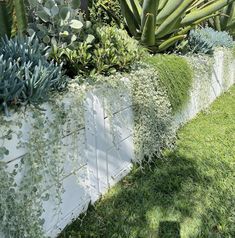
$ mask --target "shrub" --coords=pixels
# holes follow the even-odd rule
[[[165,88],[171,104],[174,113],[176,112],[182,108],[182,107],[188,99],[193,77],[193,72],[190,66],[184,58],[176,55],[155,55],[157,56],[146,57],[145,62],[152,66],[158,73],[158,75],[161,86]]]
[[[234,43],[232,38],[228,33],[223,31],[223,32],[216,31],[213,29],[208,27],[206,28],[192,30],[189,35],[189,39],[188,43],[190,51],[194,53],[202,53],[209,54],[213,53],[214,48],[217,47],[229,47],[227,48],[233,47]]]
[[[117,70],[125,70],[129,68],[132,63],[139,59],[141,54],[141,50],[138,45],[138,42],[128,36],[126,32],[113,26],[103,26],[101,27],[97,27],[96,32],[96,38],[95,42],[87,40],[87,41],[80,43],[76,49],[64,48],[58,49],[57,54],[53,57],[59,62],[63,62],[66,68],[69,75],[76,75],[80,73],[84,75],[91,74],[93,75],[102,73],[104,74],[108,74]]]
[[[41,47],[38,40],[33,36],[31,37],[17,37],[13,39],[3,39],[0,46],[0,104],[3,105],[6,114],[8,114],[6,105],[14,103],[15,104],[24,102],[29,103],[36,104],[46,99],[50,90],[62,87],[65,82],[64,77],[62,77],[61,66],[58,66],[52,62],[48,63],[45,53],[46,49]]]
[[[111,0],[113,1],[107,0],[97,0],[92,3],[92,7],[90,9],[90,13],[91,21],[96,22],[98,21],[102,23],[111,25],[114,23],[118,25],[122,25],[120,24],[124,23],[123,18],[121,12],[120,4],[118,0]]]

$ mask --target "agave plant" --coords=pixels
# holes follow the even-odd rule
[[[0,33],[0,37],[2,37],[6,34],[9,38],[11,36],[13,25],[16,26],[18,32],[21,33],[25,32],[27,28],[27,20],[24,2],[24,0],[0,0],[0,29],[1,29]]]
[[[162,51],[173,45],[176,42],[185,38],[187,33],[198,24],[218,14],[217,12],[234,1],[235,0],[209,0],[211,1],[199,0],[144,0],[141,5],[138,0],[119,0],[120,2],[122,13],[130,33],[143,44],[152,50],[157,51]]]
[[[219,15],[209,20],[210,25],[218,31],[226,31],[230,32],[233,37],[235,37],[235,2],[231,3],[222,9]]]

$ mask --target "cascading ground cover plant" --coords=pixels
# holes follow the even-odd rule
[[[144,61],[150,65],[155,69],[158,74],[159,80],[161,85],[166,91],[170,101],[173,112],[174,113],[178,112],[184,106],[187,101],[189,97],[189,93],[191,88],[194,75],[189,63],[188,63],[186,59],[180,56],[174,55],[161,55],[159,54],[154,56],[147,56]]]

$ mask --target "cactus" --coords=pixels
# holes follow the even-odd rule
[[[11,4],[5,1],[0,1],[0,33],[0,37],[5,35],[10,36],[11,34],[12,27],[13,21],[12,8]]]
[[[21,34],[25,32],[27,27],[27,20],[24,2],[24,0],[0,0],[0,29],[1,29],[0,33],[0,37],[2,37],[6,35],[10,37],[12,32],[13,24],[16,23],[17,31],[17,32]],[[15,22],[14,19],[14,14],[15,16]]]
[[[196,0],[176,0],[172,1],[162,0],[144,0],[142,6],[138,0],[119,0],[123,16],[130,33],[144,45],[151,50],[157,51],[161,51],[166,49],[174,44],[178,41],[185,38],[186,34],[196,25],[216,15],[216,12],[234,2],[234,0],[216,0],[212,1]]]

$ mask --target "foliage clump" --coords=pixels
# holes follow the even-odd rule
[[[30,34],[35,33],[40,40],[40,41],[49,46],[49,51],[52,55],[57,48],[61,48],[74,47],[80,42],[86,41],[87,35],[92,33],[91,22],[87,21],[84,16],[79,9],[77,2],[81,1],[62,0],[56,1],[57,0],[44,1],[40,1],[30,0],[28,8],[29,8],[29,20],[28,33]]]
[[[40,102],[44,101],[48,98],[48,94],[51,90],[62,87],[62,86],[65,81],[61,71],[61,67],[53,62],[48,62],[45,53],[46,49],[41,46],[36,38],[34,36],[30,37],[16,37],[13,39],[8,40],[7,38],[2,40],[0,47],[0,103],[4,108],[7,115],[7,105],[11,104],[26,103],[37,104]]]
[[[107,0],[96,0],[98,1],[93,1],[90,10],[90,17],[92,22],[94,22],[98,21],[104,23],[102,24],[106,24],[110,25],[115,24],[119,26],[122,24],[124,24],[124,21],[121,12],[120,4],[118,0],[111,0],[113,1]]]
[[[192,85],[193,77],[193,72],[190,66],[186,60],[182,57],[175,55],[158,55],[145,58],[145,62],[152,66],[156,70],[158,74],[160,85],[165,88],[173,110],[173,112],[179,111],[184,105],[187,101],[189,97],[189,93]]]
[[[77,75],[81,74],[84,75],[105,74],[109,74],[118,70],[122,71],[123,70],[129,69],[132,63],[139,59],[142,51],[139,46],[137,41],[129,37],[125,30],[119,29],[113,26],[104,26],[96,28],[96,40],[91,42],[86,41],[79,44],[77,48],[71,49],[72,48],[59,49],[55,57],[59,62],[63,62],[67,71],[68,75]]]
[[[171,147],[173,144],[175,136],[175,130],[172,125],[172,114],[170,102],[167,94],[163,87],[161,86],[160,77],[155,70],[151,69],[148,65],[143,64],[137,66],[137,68],[132,71],[129,76],[131,82],[132,98],[134,113],[134,134],[135,154],[137,161],[141,163],[145,157],[149,162],[155,157],[161,157],[163,149]]]
[[[212,28],[209,27],[193,30],[190,32],[188,41],[189,49],[191,52],[196,53],[202,53],[209,54],[213,53],[214,49],[217,47],[223,47],[230,48],[234,46],[233,38],[227,32],[223,31],[216,31]]]

